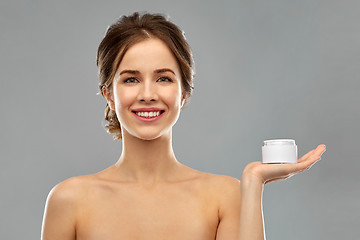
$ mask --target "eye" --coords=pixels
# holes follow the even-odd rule
[[[161,82],[173,82],[172,79],[171,79],[167,77],[161,77],[156,81]]]
[[[139,82],[136,78],[132,77],[126,79],[125,78],[124,83],[135,83]]]

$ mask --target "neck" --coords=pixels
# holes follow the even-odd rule
[[[142,183],[144,185],[153,185],[158,182],[168,180],[174,174],[175,170],[179,168],[180,164],[176,159],[173,151],[171,139],[172,139],[172,134],[170,130],[168,134],[164,134],[160,137],[153,140],[142,140],[124,131],[122,143],[122,153],[118,161],[115,165],[118,171],[128,180]]]

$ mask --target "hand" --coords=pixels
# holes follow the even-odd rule
[[[249,177],[254,178],[259,181],[264,184],[274,181],[283,180],[303,171],[307,170],[318,161],[321,159],[321,155],[325,152],[326,146],[322,144],[315,149],[310,151],[299,159],[298,158],[298,163],[271,164],[264,164],[260,162],[253,162],[248,164],[245,168],[241,179]]]

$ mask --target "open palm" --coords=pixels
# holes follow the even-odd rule
[[[321,155],[325,152],[326,146],[322,144],[317,147],[317,148],[310,151],[300,158],[297,163],[270,164],[264,164],[260,162],[253,162],[248,164],[244,170],[244,174],[249,174],[258,179],[264,184],[274,181],[286,179],[296,174],[309,169],[314,164],[321,159]]]

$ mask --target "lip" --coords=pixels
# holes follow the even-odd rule
[[[152,108],[139,108],[133,109],[130,111],[141,112],[145,112],[160,111],[164,111],[163,109],[154,107],[150,107]]]
[[[131,110],[132,114],[138,119],[141,121],[146,122],[154,122],[161,118],[162,117],[164,112],[166,112],[162,109],[153,107],[151,108],[139,108]],[[158,112],[156,111],[160,111],[160,115],[155,117],[148,118],[144,117],[142,117],[136,114],[136,112]]]

